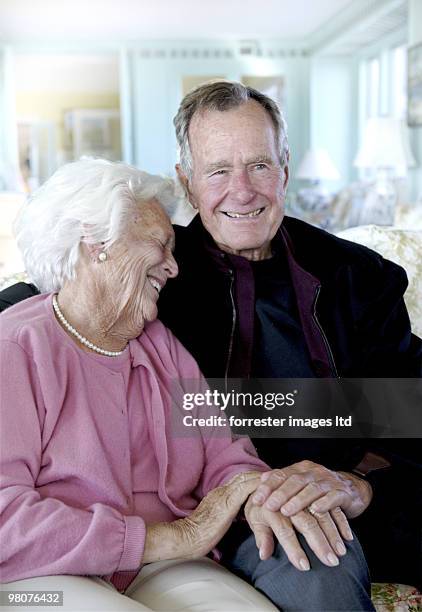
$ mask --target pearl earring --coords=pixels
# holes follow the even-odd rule
[[[98,260],[99,262],[103,262],[107,260],[107,256],[106,252],[102,251],[103,252],[100,252],[98,256]]]

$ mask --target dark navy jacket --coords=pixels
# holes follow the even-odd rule
[[[285,251],[296,296],[302,326],[316,376],[369,377],[422,377],[422,341],[411,334],[409,319],[403,298],[407,285],[406,273],[402,268],[367,248],[341,239],[293,218],[285,217],[281,227],[273,241],[273,248]],[[251,266],[245,258],[219,252],[197,216],[188,227],[176,227],[176,256],[179,266],[179,276],[169,281],[160,294],[159,317],[175,334],[195,357],[206,377],[240,376],[248,377],[250,373],[254,322],[254,280]]]
[[[422,373],[422,341],[411,333],[409,319],[403,298],[407,285],[406,273],[402,268],[367,248],[341,239],[293,218],[285,217],[271,247],[285,251],[297,300],[298,309],[315,377],[420,377]],[[196,216],[188,227],[176,227],[176,258],[179,265],[179,277],[168,281],[160,295],[159,316],[193,355],[207,378],[246,377],[250,375],[254,322],[254,280],[251,267],[247,259],[220,252]],[[369,450],[389,460],[391,467],[371,473],[368,477],[375,493],[369,508],[352,524],[361,539],[374,580],[399,581],[422,585],[422,445],[420,439],[302,439],[256,439],[254,443],[261,458],[274,467],[287,465],[307,458],[333,469],[352,470]]]

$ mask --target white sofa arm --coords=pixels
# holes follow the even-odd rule
[[[366,246],[378,252],[384,257],[400,265],[406,270],[409,280],[409,286],[405,295],[405,299],[412,325],[412,329],[415,334],[422,337],[422,230],[399,229],[392,227],[384,227],[373,225],[367,225],[347,229],[338,233],[337,236]]]

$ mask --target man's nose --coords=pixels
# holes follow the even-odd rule
[[[250,179],[249,172],[245,169],[233,172],[231,181],[231,185],[232,197],[237,201],[242,204],[247,204],[254,197],[256,192]]]
[[[164,265],[164,268],[167,274],[168,278],[174,278],[177,276],[178,272],[178,266],[176,261],[171,251],[166,258]]]

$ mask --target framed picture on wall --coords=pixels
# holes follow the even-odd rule
[[[422,43],[408,49],[408,126],[418,126],[422,125]]]

